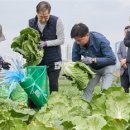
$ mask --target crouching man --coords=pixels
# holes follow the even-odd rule
[[[96,74],[96,76],[88,82],[86,89],[84,91],[84,95],[83,97],[89,101],[92,97],[92,93],[93,93],[95,87],[102,77],[102,82],[101,89],[108,89],[112,84],[114,76],[113,74],[115,69],[116,59],[114,54],[110,46],[110,42],[105,38],[105,36],[97,32],[89,32],[89,31],[88,27],[84,24],[82,23],[78,23],[80,24],[76,24],[72,27],[71,34],[71,38],[74,38],[75,41],[73,45],[72,52],[72,61],[80,61],[90,66],[90,67]],[[84,58],[81,58],[82,57]]]

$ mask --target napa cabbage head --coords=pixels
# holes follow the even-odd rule
[[[72,85],[76,85],[79,90],[82,90],[86,88],[88,81],[94,77],[95,75],[95,73],[89,68],[90,67],[81,62],[70,62],[65,64],[64,64],[62,68],[62,71],[63,75],[67,77],[67,79],[71,80]]]
[[[32,28],[28,27],[29,28],[26,28],[20,31],[20,35],[18,37],[14,38],[12,43],[11,45],[11,49],[12,47],[13,51],[17,52],[22,55],[25,60],[26,58],[26,64],[25,62],[24,67],[34,65],[38,65],[41,61],[43,57],[43,53],[44,51],[43,49],[39,49],[38,46],[38,45],[40,41],[40,35],[38,31]]]

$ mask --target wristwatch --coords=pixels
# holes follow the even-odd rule
[[[92,58],[92,63],[96,63],[96,58]]]

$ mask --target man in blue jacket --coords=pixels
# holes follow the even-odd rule
[[[102,83],[101,90],[109,88],[112,84],[112,82],[114,77],[113,73],[115,69],[116,59],[114,54],[110,46],[110,42],[101,34],[96,32],[89,32],[89,31],[88,27],[84,24],[82,23],[78,23],[80,24],[76,24],[72,27],[71,34],[71,38],[74,38],[75,40],[72,51],[72,61],[80,61],[90,66],[90,67],[96,74],[96,76],[92,79],[91,79],[87,85],[86,89],[84,91],[84,98],[88,100],[91,100],[94,89],[97,84],[102,77]]]

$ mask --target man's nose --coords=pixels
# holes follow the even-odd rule
[[[43,16],[38,16],[41,18],[43,18]]]

